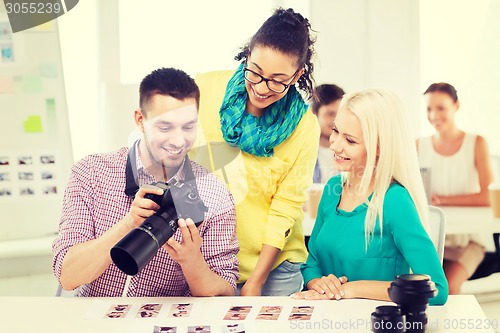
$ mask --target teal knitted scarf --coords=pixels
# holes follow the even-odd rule
[[[261,156],[268,157],[273,156],[274,148],[288,138],[295,129],[308,107],[294,86],[290,86],[286,95],[269,106],[261,117],[256,117],[251,114],[246,112],[246,106],[248,95],[245,86],[243,67],[243,62],[238,68],[229,81],[227,85],[225,94],[220,111],[220,118],[222,134],[226,142],[233,146],[237,146],[243,151],[256,156]]]

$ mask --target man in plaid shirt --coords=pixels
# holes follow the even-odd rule
[[[143,79],[140,86],[140,109],[134,111],[135,122],[144,137],[129,148],[123,148],[113,153],[89,155],[75,164],[64,196],[63,209],[58,236],[53,244],[53,270],[64,290],[76,290],[76,296],[200,296],[233,295],[239,275],[236,255],[239,249],[235,233],[235,208],[232,196],[223,184],[212,174],[198,164],[185,158],[196,137],[200,92],[194,80],[181,70],[162,68],[154,71]],[[159,181],[173,183],[185,180],[184,163],[190,163],[200,197],[208,208],[203,222],[198,229],[191,219],[178,219],[179,228],[148,264],[126,284],[127,276],[112,263],[109,250],[121,239],[159,209],[156,203],[144,197],[148,193],[160,195],[164,191],[150,184]],[[129,197],[125,192],[126,184],[126,172],[132,172],[138,191]],[[125,167],[130,159],[131,170]]]

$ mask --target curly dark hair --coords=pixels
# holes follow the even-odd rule
[[[313,43],[317,40],[309,34],[312,30],[309,21],[300,14],[291,9],[276,8],[272,16],[268,18],[250,40],[250,42],[242,47],[240,52],[235,56],[235,60],[241,61],[246,59],[256,45],[265,46],[286,54],[297,56],[299,68],[304,67],[304,72],[297,82],[299,88],[306,93],[308,98],[312,96],[314,84],[313,73],[313,64],[311,59],[314,53]]]
[[[140,97],[139,104],[141,109],[146,112],[145,108],[155,94],[170,96],[181,101],[187,98],[195,98],[197,106],[199,106],[200,96],[200,92],[198,87],[194,80],[182,70],[171,68],[160,68],[153,71],[144,78],[140,84],[139,93]]]

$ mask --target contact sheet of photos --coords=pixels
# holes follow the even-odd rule
[[[54,154],[39,154],[35,155],[27,154],[19,154],[14,156],[4,155],[0,155],[0,200],[13,197],[53,196],[57,194],[58,190],[56,173],[57,167],[56,158]]]
[[[314,305],[298,304],[293,306],[271,305],[227,305],[204,307],[203,302],[199,300],[189,303],[150,303],[138,304],[116,303],[106,303],[99,299],[96,305],[88,315],[86,319],[115,320],[134,320],[135,324],[139,323],[143,326],[150,322],[148,332],[158,333],[163,332],[183,333],[206,332],[240,332],[253,332],[252,328],[259,322],[268,321],[280,322],[295,321],[310,321],[315,311]]]

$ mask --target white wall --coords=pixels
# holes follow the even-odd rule
[[[421,0],[421,76],[420,94],[432,83],[444,81],[454,85],[458,92],[461,107],[457,117],[457,123],[464,130],[482,134],[488,141],[491,152],[500,155],[500,113],[497,96],[500,89],[500,8],[500,1],[494,0],[473,1],[469,0]],[[425,118],[425,109],[422,104],[421,113],[421,119],[424,134],[431,134],[433,130]]]
[[[418,95],[420,78],[419,35],[419,14],[418,1],[408,0],[337,0],[333,1],[311,0],[311,21],[318,34],[316,47],[318,58],[316,69],[316,80],[318,84],[325,83],[335,83],[342,87],[347,92],[368,88],[378,87],[391,89],[397,93],[406,105],[417,125],[414,130],[418,130],[418,110],[420,106],[420,99]]]
[[[99,80],[98,76],[99,66],[97,38],[98,38],[97,13],[97,0],[86,0],[79,2],[75,8],[58,19],[63,67],[67,98],[69,117],[74,159],[79,159],[85,155],[99,151],[99,137],[96,132],[99,116],[99,99],[98,94]]]
[[[294,7],[308,17],[317,33],[316,80],[318,84],[329,82],[340,84],[347,92],[370,87],[385,87],[395,90],[402,98],[414,118],[416,131],[425,134],[433,131],[427,124],[421,95],[426,86],[435,81],[448,81],[457,87],[462,102],[459,123],[464,129],[484,134],[490,143],[492,152],[500,153],[499,116],[494,96],[500,89],[500,65],[496,59],[500,59],[500,1],[490,0],[376,0],[291,0],[257,1],[253,7],[242,1],[216,0],[210,2],[191,0],[180,4],[176,1],[156,0],[109,0],[105,1],[87,0],[81,2],[70,12],[59,19],[73,143],[74,158],[78,159],[89,153],[113,150],[126,143],[128,133],[133,127],[132,112],[138,103],[137,85],[142,77],[158,66],[178,66],[192,74],[203,71],[234,66],[233,55],[277,5]],[[165,21],[173,15],[177,18],[173,27]],[[200,52],[192,48],[197,45],[203,46]]]

